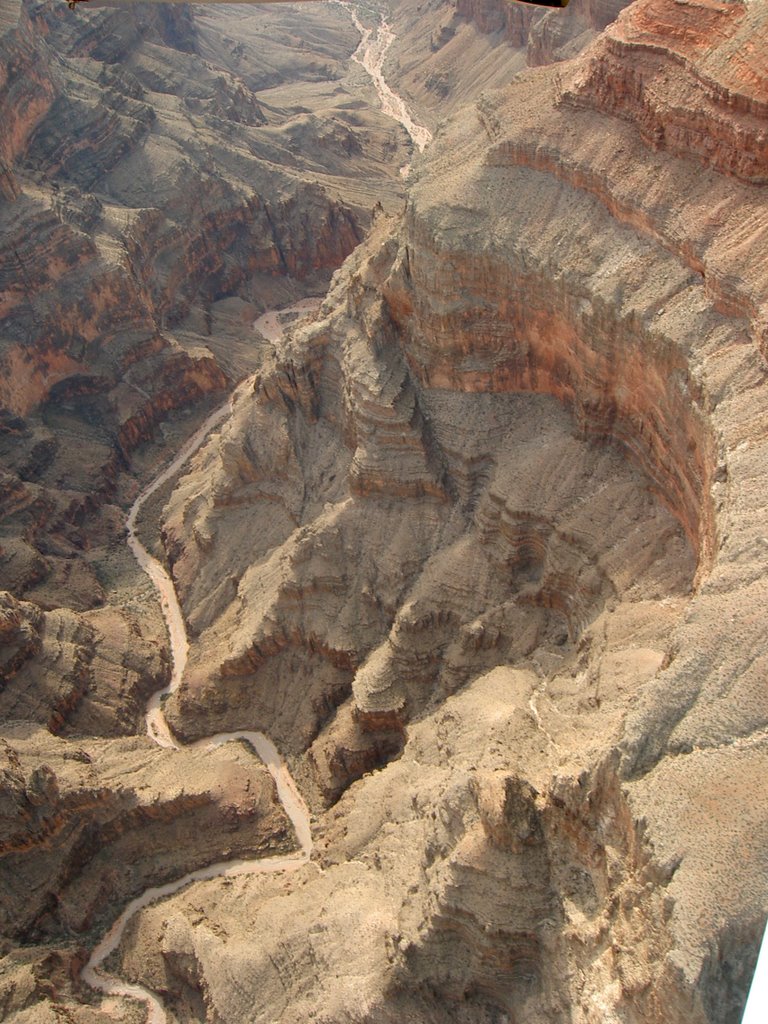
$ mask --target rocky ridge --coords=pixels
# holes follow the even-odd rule
[[[765,16],[758,5],[636,1],[579,59],[525,71],[445,126],[420,167],[402,220],[378,226],[337,277],[316,323],[295,333],[169,503],[165,539],[189,619],[200,633],[187,682],[171,713],[189,735],[249,713],[291,749],[318,804],[333,805],[320,820],[325,875],[280,900],[273,891],[253,893],[253,913],[290,924],[291,943],[311,959],[323,934],[322,963],[309,1002],[303,973],[274,967],[274,945],[250,946],[267,1007],[278,983],[281,1020],[300,1020],[321,1003],[329,1020],[464,1019],[738,1021],[764,918],[765,717],[763,712],[762,523],[765,217],[757,110]],[[209,1011],[236,1021],[242,1007],[212,986]],[[729,58],[748,35],[756,54],[746,70]],[[666,75],[676,84],[664,107],[652,84]],[[698,50],[685,24],[714,25]],[[333,895],[352,889],[357,910],[335,909]],[[695,110],[700,120],[688,136],[673,126]],[[149,934],[125,963],[152,956]],[[670,126],[663,140],[652,132],[654,116]],[[217,538],[243,536],[239,555]],[[181,924],[203,963],[211,956]],[[526,894],[499,907],[499,890]],[[354,954],[340,935],[356,935]]]
[[[114,893],[137,896],[149,886],[177,878],[181,871],[221,858],[291,848],[292,830],[277,800],[272,779],[247,750],[161,753],[143,737],[109,742],[97,740],[52,742],[48,731],[24,725],[4,728],[0,831],[0,859],[5,894],[2,908],[3,958],[0,962],[0,998],[5,1019],[24,1019],[28,1009],[36,1020],[48,1019],[46,1007],[60,1005],[67,990],[71,989],[86,958],[84,945],[112,922]]]
[[[207,882],[141,913],[120,949],[120,971],[160,992],[178,1020],[393,1021],[738,1022],[763,923],[766,749],[763,606],[765,209],[753,101],[761,97],[765,16],[758,5],[637,0],[580,58],[525,70],[451,119],[418,169],[402,217],[382,217],[336,277],[318,316],[266,354],[258,376],[173,492],[164,515],[163,541],[195,639],[185,685],[167,709],[179,733],[189,738],[229,726],[266,728],[290,755],[317,815],[316,860],[294,876]],[[22,1015],[60,1007],[86,1021],[97,1015],[51,967],[59,988],[47,1002],[7,1003]],[[39,614],[20,603],[8,608],[19,668],[40,624]],[[573,14],[590,39],[609,19],[607,8],[572,1]],[[508,16],[488,2],[483,29],[499,36]],[[756,63],[745,70],[732,60],[748,29]],[[5,964],[8,993],[25,969],[18,951]],[[706,25],[711,47],[697,45],[691,25]],[[541,64],[539,42],[518,63]],[[694,110],[700,118],[689,135],[680,126]],[[732,142],[750,138],[746,163]]]
[[[122,571],[119,505],[136,487],[127,471],[145,472],[147,445],[190,429],[179,413],[204,408],[261,358],[249,326],[263,303],[317,289],[360,239],[375,201],[394,202],[401,186],[390,158],[403,144],[395,129],[339,82],[358,37],[346,14],[337,7],[310,17],[317,29],[316,46],[297,61],[290,15],[267,64],[258,45],[282,24],[279,13],[245,18],[239,44],[179,6],[69,12],[59,3],[15,1],[3,8],[0,107],[3,121],[0,283],[0,456],[3,478],[3,522],[0,531],[0,588],[49,612],[65,608],[66,630],[92,631],[97,615],[79,621],[77,615],[111,602],[115,574]],[[148,632],[159,643],[156,616],[123,611],[101,616],[107,644],[125,644],[108,633]],[[135,725],[124,709],[107,731]],[[43,693],[36,721],[56,713]]]
[[[252,322],[263,307],[322,289],[332,271],[361,238],[375,203],[399,205],[406,144],[396,127],[368,104],[345,66],[359,39],[347,15],[336,7],[308,16],[289,10],[246,16],[233,40],[213,18],[196,20],[184,5],[70,11],[57,2],[10,0],[0,10],[0,381],[0,712],[10,760],[0,790],[8,809],[2,858],[7,884],[2,909],[1,1015],[46,1019],[71,999],[86,946],[132,894],[210,861],[292,844],[291,830],[252,755],[187,753],[179,770],[155,763],[148,740],[121,739],[142,731],[144,703],[169,677],[168,645],[159,605],[124,544],[124,510],[160,461],[259,359],[269,343],[253,335]],[[307,48],[296,25],[316,36]],[[184,789],[185,771],[197,780]],[[264,40],[275,43],[264,59]]]
[[[413,6],[399,5],[397,9],[398,35],[392,49],[387,69],[401,91],[435,127],[449,113],[467,104],[482,91],[506,85],[514,74],[526,67],[560,62],[576,55],[593,41],[617,16],[628,0],[582,0],[570,3],[567,8],[548,11],[525,4],[500,3],[495,0],[458,0],[454,3],[433,0]]]

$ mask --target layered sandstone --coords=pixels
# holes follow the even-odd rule
[[[674,519],[644,493],[647,486],[609,447],[599,452],[577,436],[572,419],[550,400],[488,394],[475,400],[444,387],[424,387],[412,371],[378,297],[397,251],[382,223],[367,248],[339,277],[324,309],[346,296],[360,319],[333,312],[295,340],[269,376],[260,378],[257,397],[241,396],[231,422],[200,457],[199,470],[180,485],[166,535],[178,588],[195,629],[201,631],[182,693],[177,727],[190,736],[210,730],[215,722],[266,721],[287,750],[302,751],[311,742],[321,788],[336,792],[340,762],[371,764],[358,749],[381,741],[391,748],[406,719],[422,711],[435,691],[452,692],[484,666],[523,659],[542,647],[562,661],[600,608],[632,594],[685,593],[693,573],[693,561]],[[333,714],[353,690],[353,704]],[[263,524],[252,538],[253,515]],[[583,501],[590,485],[599,497]],[[296,702],[299,689],[310,699]]]
[[[265,303],[317,289],[360,239],[374,202],[392,203],[401,190],[396,164],[403,141],[394,125],[353,98],[344,63],[359,39],[348,15],[336,7],[310,16],[319,42],[297,58],[296,14],[249,15],[228,29],[239,36],[237,45],[215,18],[196,21],[186,6],[155,6],[70,12],[55,2],[26,2],[4,6],[2,28],[0,200],[0,458],[3,476],[3,523],[0,529],[0,589],[50,612],[61,608],[62,632],[101,638],[113,649],[104,664],[132,660],[130,630],[152,631],[151,614],[122,609],[80,621],[76,615],[113,601],[120,536],[118,505],[136,493],[125,472],[145,473],[158,454],[151,444],[181,437],[190,425],[180,414],[201,413],[262,357],[249,326]],[[154,639],[143,651],[142,686],[122,686],[111,697],[89,655],[76,695],[53,697],[44,679],[50,669],[31,660],[28,675],[30,718],[64,724],[63,709],[112,703],[109,724],[95,710],[91,727],[108,733],[135,728],[140,695],[152,681],[161,686]],[[221,307],[237,295],[245,312],[232,320]],[[283,34],[269,61],[261,57],[266,39]],[[95,685],[103,695],[80,701]]]
[[[3,955],[0,961],[0,999],[6,1019],[45,1020],[76,992],[86,946],[110,924],[118,907],[150,886],[177,879],[185,871],[223,860],[293,847],[293,831],[276,798],[273,781],[246,745],[230,744],[215,751],[160,752],[146,739],[53,741],[48,731],[22,723],[4,730],[0,784],[0,863],[4,896],[2,906]]]
[[[84,731],[106,736],[131,733],[141,721],[147,698],[169,674],[165,633],[161,622],[136,608],[108,606],[82,613],[59,607],[43,612],[37,603],[18,601],[6,592],[0,600],[3,655],[0,670],[0,707],[4,721],[38,722],[54,734],[78,734]]]
[[[380,224],[339,275],[316,322],[292,334],[169,504],[165,538],[188,616],[200,635],[173,718],[189,734],[244,715],[281,737],[319,803],[337,802],[322,818],[324,875],[282,896],[272,884],[251,893],[253,914],[288,927],[314,985],[333,1020],[461,1019],[738,1021],[763,922],[765,767],[763,561],[765,211],[759,146],[745,147],[754,169],[745,172],[729,139],[750,135],[761,82],[730,59],[746,26],[760,68],[765,17],[757,5],[663,4],[639,0],[579,61],[526,71],[449,124],[422,166],[400,223]],[[270,939],[256,947],[239,931],[234,961],[252,949],[265,1019],[300,1020],[310,1013],[305,974],[282,964]],[[707,148],[674,140],[663,146],[649,133],[659,68],[674,82],[676,110],[704,110],[699,132],[718,141]],[[244,1006],[216,986],[212,960],[224,950],[199,942],[183,899],[174,905],[182,942],[207,980],[207,1011],[236,1021]],[[722,25],[698,51],[684,25],[693,16]],[[153,925],[125,957],[131,971],[151,953]],[[223,927],[237,927],[235,909],[213,910],[213,884],[206,905]],[[648,85],[641,111],[630,80]],[[621,45],[633,58],[615,63]]]
[[[759,5],[636,0],[580,59],[523,71],[505,88],[487,94],[447,124],[417,172],[403,216],[381,219],[336,277],[318,315],[263,352],[262,368],[175,487],[163,516],[163,542],[193,636],[188,673],[167,711],[179,733],[189,739],[223,728],[265,728],[290,756],[316,814],[316,859],[294,875],[207,882],[149,909],[135,920],[118,956],[120,972],[159,991],[177,1019],[229,1021],[464,1022],[738,1022],[764,919],[766,830],[765,599],[765,199],[753,103],[760,103],[767,20]],[[60,962],[39,969],[60,986],[45,1004],[17,953],[12,1011],[53,1014],[56,1002],[84,1023],[100,1011],[81,1006]],[[20,672],[42,641],[40,612],[8,604],[9,672]],[[572,2],[584,32],[560,37],[564,48],[592,38],[617,11]],[[515,66],[566,53],[543,33]],[[753,50],[749,68],[732,59],[747,25]],[[31,581],[39,570],[34,553],[19,547],[18,565]],[[426,4],[421,15],[453,20],[453,11]],[[15,504],[30,500],[25,482],[10,490]],[[490,2],[482,7],[494,35],[498,12]],[[653,132],[659,122],[670,125],[670,144]],[[732,140],[748,139],[743,163]]]
[[[679,10],[661,2],[633,6],[626,15],[608,29],[598,51],[582,71],[574,90],[579,101],[617,115],[635,124],[650,147],[697,158],[706,166],[745,181],[765,184],[768,147],[765,120],[768,109],[768,83],[762,39],[763,17],[759,4],[701,0],[681,4]],[[670,67],[676,69],[672,80]]]
[[[308,19],[295,10],[252,17],[228,30],[180,5],[69,11],[56,0],[11,0],[0,9],[0,583],[0,710],[10,758],[2,787],[7,811],[2,853],[0,1016],[47,1020],[71,994],[85,948],[141,889],[212,861],[287,847],[294,838],[252,753],[233,746],[208,757],[201,751],[157,760],[148,741],[114,739],[143,732],[145,699],[168,681],[168,640],[156,597],[125,546],[124,515],[140,486],[233,384],[257,365],[269,343],[255,339],[250,325],[266,305],[317,291],[362,236],[374,204],[399,205],[407,143],[397,127],[360,99],[346,63],[359,38],[347,13],[328,7]],[[281,37],[265,60],[264,41]],[[298,25],[317,38],[307,47]]]
[[[470,22],[485,35],[499,35],[508,43],[525,51],[527,64],[535,65],[562,60],[575,55],[616,19],[620,11],[627,6],[626,0],[572,0],[566,8],[548,11],[529,6],[499,3],[495,0],[458,0],[456,7],[456,18]]]
[[[388,71],[402,92],[416,103],[429,123],[436,125],[449,113],[471,102],[484,90],[506,86],[523,67],[565,61],[585,49],[618,15],[628,0],[572,0],[565,9],[547,10],[530,5],[502,0],[457,0],[456,4],[444,2],[421,4],[397,3],[392,6],[398,33],[387,62]]]
[[[53,742],[44,730],[18,725],[9,731],[5,749],[2,861],[8,898],[3,907],[3,933],[25,940],[83,932],[109,922],[114,903],[208,862],[268,847],[287,848],[293,842],[290,827],[278,804],[268,772],[246,748],[158,754],[146,738],[119,741]],[[11,882],[21,874],[27,881],[26,889]]]

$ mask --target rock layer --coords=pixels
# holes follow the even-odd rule
[[[499,0],[459,0],[455,3],[395,4],[398,35],[392,47],[388,67],[400,90],[416,104],[428,120],[437,125],[447,114],[473,101],[481,91],[506,86],[523,67],[563,61],[576,55],[594,41],[627,4],[627,0],[572,0],[566,8],[547,11],[530,5]]]
[[[292,877],[205,883],[141,914],[120,949],[121,971],[162,991],[179,1019],[294,1022],[497,1021],[737,1023],[754,961],[766,903],[765,557],[765,202],[758,128],[767,19],[761,5],[636,0],[579,58],[525,70],[450,120],[417,170],[402,217],[377,219],[368,239],[339,270],[319,314],[266,352],[261,370],[174,489],[164,513],[163,543],[194,637],[185,684],[168,703],[169,718],[186,738],[229,727],[266,729],[289,754],[316,812],[316,859]],[[539,32],[514,67],[562,56],[603,29],[617,9],[574,4],[577,34]],[[39,642],[40,613],[8,604],[16,672]],[[416,14],[435,19],[430,52],[450,51],[454,10],[429,4]],[[473,16],[499,34],[507,17],[488,3],[462,7],[464,35]],[[15,570],[36,587],[36,556],[19,545]],[[23,783],[34,795],[51,787],[44,771]],[[12,504],[31,500],[27,481],[9,491]],[[754,51],[733,61],[747,28]],[[82,1011],[65,985],[67,1010]]]
[[[335,8],[309,15],[318,37],[314,48],[299,53],[291,27],[299,15],[251,12],[236,25],[220,14],[196,22],[190,8],[155,6],[70,12],[51,0],[6,4],[0,29],[0,110],[5,128],[0,146],[0,464],[3,475],[3,522],[0,528],[0,589],[49,611],[85,612],[112,601],[120,531],[118,509],[135,485],[124,474],[145,472],[158,452],[147,446],[184,435],[188,409],[203,410],[261,357],[250,326],[265,302],[318,289],[359,240],[375,201],[393,202],[401,189],[394,158],[403,144],[394,125],[353,98],[343,63],[359,41],[347,13]],[[130,659],[125,627],[136,618],[124,610],[100,617],[116,660]],[[63,703],[42,685],[29,701],[33,721],[59,720]],[[110,734],[135,727],[135,710],[125,708],[107,717],[96,713],[90,727]],[[238,293],[249,317],[226,318],[221,305]],[[92,632],[92,625],[62,612],[65,631]],[[150,645],[145,653],[148,669],[159,686],[163,676]],[[26,674],[33,691],[48,670],[42,662]],[[103,698],[115,707],[128,692],[109,695],[105,684]],[[270,62],[260,54],[268,38],[274,37]],[[239,48],[225,30],[239,33]]]
[[[70,741],[51,742],[45,731],[18,726],[5,746],[4,801],[6,805],[2,844],[2,861],[8,898],[3,905],[3,933],[27,940],[82,932],[109,923],[113,905],[154,885],[172,879],[206,862],[240,854],[274,846],[285,849],[292,841],[290,826],[279,806],[269,774],[245,748],[239,755],[198,751],[158,756],[148,739],[124,739],[120,744],[86,743],[87,750]],[[27,889],[12,883],[21,873],[27,881]],[[133,775],[141,782],[125,786],[124,779]],[[36,763],[39,756],[49,759],[45,764]],[[228,837],[223,843],[219,838],[220,830]]]
[[[325,876],[306,880],[313,895],[252,893],[264,921],[293,921],[291,936],[309,963],[324,935],[323,969],[312,975],[334,1020],[458,1019],[738,1021],[762,925],[766,733],[763,706],[763,551],[765,220],[759,145],[748,141],[741,164],[730,140],[752,129],[750,102],[760,103],[760,74],[728,59],[746,27],[759,56],[765,16],[757,5],[666,4],[637,0],[580,59],[524,72],[447,125],[418,173],[403,220],[376,230],[340,273],[316,322],[294,334],[169,504],[166,537],[187,613],[200,631],[189,679],[172,712],[183,731],[249,713],[296,752],[317,801],[336,803],[323,815]],[[258,981],[284,1021],[303,1020],[310,1007],[298,973],[275,965],[275,946],[255,948]],[[182,899],[174,906],[217,1013],[235,1021],[243,1007],[215,987],[210,948],[198,942]],[[664,145],[648,128],[667,113],[652,86],[667,74],[676,111],[703,111],[688,137],[673,126]],[[310,714],[293,710],[309,679],[327,695]],[[707,50],[684,27],[694,14],[706,30]],[[150,955],[152,929],[127,958]],[[399,758],[360,778],[393,749]],[[221,541],[243,536],[240,556]],[[341,936],[347,928],[357,937],[354,954]],[[358,913],[374,922],[362,940]],[[739,849],[738,878],[727,867]]]
[[[579,437],[569,416],[551,400],[489,393],[474,397],[445,386],[427,386],[409,367],[408,352],[378,294],[392,295],[400,253],[383,222],[365,250],[346,266],[325,304],[326,314],[346,295],[346,307],[295,336],[282,360],[258,384],[258,396],[241,396],[232,421],[199,457],[198,467],[178,489],[165,535],[179,590],[199,635],[185,685],[170,711],[183,735],[195,735],[239,721],[261,722],[294,752],[310,748],[323,791],[337,793],[340,763],[353,762],[351,742],[365,748],[382,730],[390,747],[407,719],[422,711],[436,689],[447,693],[500,660],[516,661],[542,647],[567,660],[589,623],[606,603],[686,590],[695,565],[675,520],[644,493],[647,483],[627,467],[610,446],[601,449]],[[352,707],[332,713],[352,690]],[[254,515],[264,528],[250,541]]]
[[[115,739],[143,731],[143,703],[169,676],[167,640],[157,601],[124,546],[123,517],[139,485],[237,380],[254,369],[269,343],[253,336],[252,323],[265,307],[323,289],[331,273],[361,238],[375,203],[399,205],[407,143],[393,124],[359,98],[346,64],[359,39],[346,12],[330,6],[311,14],[249,11],[240,23],[231,11],[197,19],[185,5],[68,11],[58,0],[11,0],[0,9],[0,547],[0,707],[10,766],[2,786],[7,813],[2,853],[0,1016],[47,1020],[69,1000],[72,1013],[92,1020],[99,1014],[76,985],[85,946],[141,888],[209,861],[288,845],[290,830],[250,753],[180,754],[181,766],[156,758],[147,741]]]
[[[677,11],[661,0],[654,4],[636,5],[607,30],[599,49],[584,70],[575,91],[581,102],[625,119],[638,127],[647,145],[680,155],[694,156],[706,166],[748,182],[765,183],[768,152],[765,118],[768,111],[768,87],[761,36],[763,24],[759,6],[751,3],[730,4],[708,0],[683,4]],[[675,66],[674,80],[670,88],[669,66]]]

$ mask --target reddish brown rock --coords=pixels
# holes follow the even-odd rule
[[[241,399],[226,436],[210,445],[168,506],[186,609],[201,628],[189,684],[173,702],[178,721],[193,722],[221,696],[221,715],[254,709],[295,742],[302,734],[284,704],[304,690],[300,674],[285,676],[271,657],[239,680],[221,671],[226,658],[287,631],[356,650],[351,696],[321,728],[303,763],[309,793],[338,804],[322,816],[324,877],[311,885],[314,899],[258,900],[260,919],[284,924],[310,960],[318,933],[337,973],[313,975],[337,1013],[359,1021],[448,1018],[460,1004],[469,1019],[738,1021],[764,920],[765,750],[766,446],[764,333],[767,287],[765,186],[744,176],[732,141],[744,129],[750,158],[749,76],[732,57],[742,24],[763,40],[766,12],[757,4],[690,5],[638,0],[580,59],[526,71],[445,126],[413,182],[406,214],[389,232],[381,224],[344,267],[317,321],[290,337],[249,402]],[[673,144],[660,146],[646,127],[663,107],[655,87],[666,75],[680,111],[703,111],[692,131],[718,140],[705,160],[671,116]],[[271,970],[277,943],[253,947],[259,986],[288,1003],[283,1020],[301,1020],[309,1005],[290,971]],[[371,736],[404,722],[406,739],[396,759],[358,778],[371,756],[350,722]],[[202,974],[214,978],[212,953],[195,935],[181,900],[175,909]],[[234,1022],[248,997],[229,997],[211,981],[215,1003]],[[260,526],[246,562],[223,541],[253,535],[253,516]],[[418,477],[441,485],[441,498],[404,489]],[[688,18],[698,12],[713,45],[702,47]],[[339,937],[352,920],[356,949]],[[225,569],[230,584],[206,594]],[[374,923],[360,939],[357,914]],[[637,82],[652,96],[643,108]]]
[[[676,6],[665,0],[633,4],[609,30],[573,85],[573,100],[616,115],[636,125],[649,146],[677,154],[694,156],[704,165],[751,183],[768,182],[768,134],[764,125],[768,110],[768,55],[760,4],[721,2],[717,0],[689,0]]]
[[[27,941],[60,938],[67,932],[83,933],[117,915],[116,908],[148,886],[173,879],[204,863],[257,852],[264,847],[285,849],[291,846],[290,828],[276,800],[273,782],[253,754],[243,748],[212,753],[200,751],[158,756],[146,740],[63,742],[40,730],[19,726],[2,750],[3,766],[0,787],[0,870],[5,878],[3,903],[0,911],[3,934]]]
[[[318,316],[275,345],[253,388],[239,391],[231,417],[184,473],[167,506],[165,539],[194,639],[186,682],[168,703],[170,716],[187,735],[227,726],[265,727],[290,751],[317,816],[317,859],[294,878],[208,884],[147,910],[119,952],[124,972],[167,993],[176,1015],[241,1022],[258,1008],[287,1024],[317,1015],[364,1024],[451,1019],[712,1024],[739,1018],[765,914],[766,703],[766,513],[765,312],[767,305],[765,187],[750,179],[759,141],[743,101],[751,79],[733,53],[744,24],[765,38],[762,5],[637,1],[581,59],[525,71],[448,123],[420,168],[403,218],[376,227],[340,273]],[[571,33],[547,14],[526,57],[536,62],[560,58],[609,19],[607,5],[575,5]],[[416,41],[446,68],[473,29],[450,9],[422,5],[432,31]],[[58,805],[67,789],[46,751],[23,787],[36,808]],[[12,508],[30,508],[35,490],[27,481],[10,496]],[[146,834],[165,842],[167,821],[158,807]],[[28,552],[17,550],[18,579],[37,571]],[[654,127],[670,112],[671,144],[660,146]],[[190,265],[224,265],[201,243]],[[28,465],[45,466],[45,436],[32,430],[38,454]],[[119,820],[103,833],[119,850],[125,838]],[[732,142],[743,128],[748,142],[743,165]],[[19,612],[6,627],[21,652]],[[493,63],[477,60],[470,77],[476,84]],[[665,108],[659,85],[666,75],[675,87]],[[494,10],[487,4],[472,9],[493,28]],[[711,160],[695,137],[712,134]]]

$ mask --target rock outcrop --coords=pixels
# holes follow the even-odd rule
[[[89,732],[107,736],[132,733],[141,721],[147,698],[169,674],[163,624],[146,615],[132,614],[129,608],[105,607],[82,614],[60,607],[44,613],[36,603],[18,601],[5,592],[0,599],[0,619],[3,641],[2,663],[0,667],[0,712],[4,721],[38,722],[54,734]]]
[[[619,599],[686,593],[695,566],[680,527],[648,496],[646,483],[609,446],[599,449],[574,435],[573,421],[552,399],[502,395],[468,396],[444,387],[424,387],[412,371],[379,299],[396,247],[383,223],[365,251],[340,274],[325,309],[346,296],[347,307],[294,338],[296,346],[268,379],[262,376],[257,397],[242,396],[231,423],[202,455],[199,468],[176,491],[177,510],[165,530],[179,590],[200,636],[179,702],[181,734],[204,734],[216,722],[265,721],[287,750],[301,751],[328,724],[311,749],[314,760],[333,765],[350,760],[350,730],[356,722],[359,744],[370,745],[383,728],[386,744],[440,692],[452,692],[485,666],[526,658],[545,647],[558,662],[568,658],[598,610]],[[333,711],[353,690],[353,710]],[[334,793],[339,781],[322,780],[320,787]],[[264,524],[254,538],[251,525],[254,515]],[[345,738],[334,746],[337,729]]]
[[[623,118],[636,126],[649,147],[696,158],[704,165],[747,182],[766,183],[768,148],[765,120],[768,109],[768,87],[761,39],[764,28],[760,6],[752,3],[686,2],[679,11],[661,0],[654,4],[634,5],[627,15],[608,29],[592,61],[587,63],[574,90],[582,103]],[[670,67],[675,66],[674,82],[670,88]]]
[[[446,125],[419,171],[403,219],[377,228],[339,274],[315,323],[294,332],[169,504],[165,539],[189,619],[199,633],[188,679],[171,713],[189,736],[244,715],[281,737],[324,813],[326,876],[307,881],[322,912],[304,913],[304,894],[253,893],[264,921],[296,921],[292,936],[309,963],[323,934],[326,972],[316,982],[334,1020],[459,1019],[738,1021],[764,917],[765,714],[763,708],[763,551],[765,218],[757,110],[765,15],[757,5],[636,1],[578,60],[526,70]],[[307,996],[269,942],[257,951],[259,986],[279,1000],[281,1021],[304,1020]],[[241,1008],[213,986],[209,1011],[236,1021]],[[684,25],[694,17],[717,24],[699,49]],[[671,119],[651,85],[665,75],[674,83]],[[748,30],[755,54],[746,69],[729,59]],[[182,925],[205,977],[212,954]],[[689,138],[673,126],[693,109],[703,111]],[[669,142],[652,135],[653,117],[669,122]],[[362,944],[357,914],[375,922]],[[151,956],[148,937],[125,957]],[[358,939],[354,954],[339,935],[348,929]],[[731,139],[748,140],[740,158]]]
[[[46,730],[20,724],[5,731],[0,752],[0,871],[4,880],[0,925],[5,940],[0,969],[0,1001],[5,1019],[25,1019],[44,1020],[77,991],[79,969],[85,961],[84,948],[110,924],[116,908],[148,887],[176,879],[186,871],[226,859],[291,848],[294,841],[290,824],[277,800],[273,781],[248,748],[159,753],[147,739],[55,741]]]
[[[0,11],[0,608],[0,715],[9,747],[2,845],[0,1016],[49,1017],[75,989],[84,948],[140,889],[212,860],[291,845],[290,829],[251,753],[184,753],[175,768],[144,740],[117,740],[143,732],[145,699],[167,681],[170,668],[166,632],[155,595],[125,547],[124,514],[142,484],[238,379],[251,372],[269,346],[251,327],[264,307],[318,291],[362,237],[375,203],[400,206],[407,141],[392,122],[360,99],[347,62],[360,37],[342,9],[247,13],[232,39],[218,23],[183,5],[69,10],[57,0],[9,0]],[[317,41],[309,46],[295,27],[308,21]],[[264,60],[263,42],[280,37]]]
[[[288,849],[292,843],[291,828],[277,801],[273,783],[265,768],[246,750],[189,751],[158,756],[148,739],[126,739],[116,743],[89,741],[80,746],[71,741],[52,742],[46,731],[18,725],[4,745],[2,868],[5,877],[2,933],[27,940],[78,933],[109,923],[115,903],[208,862],[265,848]]]
[[[595,40],[627,4],[628,0],[572,0],[566,8],[547,11],[527,4],[494,0],[456,0],[456,3],[440,2],[412,5],[400,4],[397,10],[398,33],[388,63],[391,76],[398,82],[398,88],[418,106],[422,116],[436,126],[447,114],[473,101],[481,91],[506,86],[523,67],[563,61],[573,57]]]
[[[0,111],[4,126],[0,149],[0,470],[3,474],[3,523],[0,529],[0,589],[51,612],[62,607],[67,631],[93,629],[74,615],[113,601],[115,548],[121,540],[118,508],[136,487],[125,473],[145,474],[157,452],[151,444],[189,429],[181,414],[205,409],[260,359],[250,325],[264,303],[318,289],[360,239],[375,201],[392,204],[402,190],[394,158],[403,146],[395,126],[353,98],[343,83],[345,61],[359,40],[347,14],[338,7],[309,15],[322,41],[300,54],[289,30],[265,67],[259,50],[286,15],[245,16],[237,43],[183,5],[70,12],[53,0],[14,1],[4,7],[0,38]],[[125,625],[133,616],[122,610],[100,617],[117,662],[131,656]],[[135,728],[135,714],[124,707],[106,729]],[[221,306],[237,295],[249,317],[227,318]],[[31,719],[45,722],[47,696],[40,692],[29,700],[40,705]],[[32,691],[48,670],[42,663],[29,671]],[[58,722],[63,701],[55,698],[47,715]]]
[[[694,0],[635,0],[611,23],[622,4],[572,2],[571,22],[467,0],[459,10],[435,2],[395,17],[431,20],[433,34],[420,35],[422,85],[463,35],[479,58],[463,82],[501,84],[497,50],[511,55],[508,80],[451,117],[416,170],[403,214],[377,217],[367,238],[338,270],[319,312],[262,353],[259,372],[172,490],[163,514],[162,542],[193,637],[185,683],[166,705],[169,720],[185,740],[230,728],[264,728],[287,754],[315,813],[315,859],[293,875],[205,882],[141,913],[116,956],[122,974],[160,991],[177,1019],[204,1021],[462,1022],[738,1024],[764,921],[768,732],[765,696],[766,334],[768,230],[762,129],[768,16],[761,4]],[[5,1005],[22,1014],[60,1006],[85,1024],[90,1018],[62,960],[37,969],[60,985],[54,998],[31,985],[26,950],[16,956]],[[45,651],[46,625],[55,614],[17,600],[4,604],[10,681]],[[8,784],[19,800],[61,803],[60,771],[50,761]],[[44,586],[43,555],[18,541],[13,569],[28,589]],[[43,507],[24,478],[8,489],[11,508]],[[36,914],[33,928],[61,928],[63,918]],[[199,804],[200,820],[216,820],[217,798]],[[35,459],[44,465],[49,437],[38,433]],[[102,608],[76,612],[91,629]],[[9,414],[8,431],[28,429]]]

